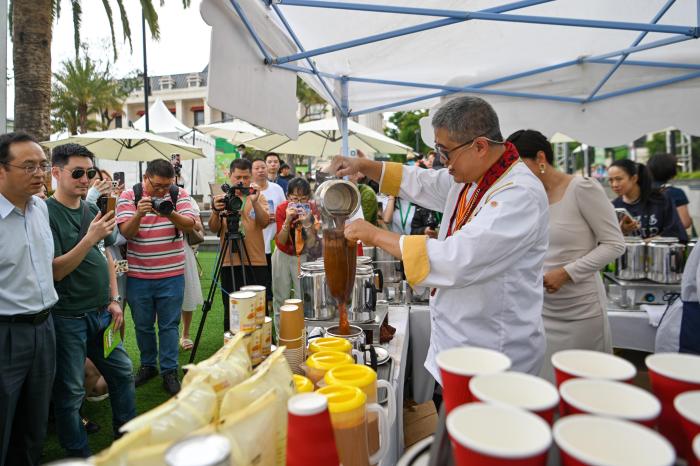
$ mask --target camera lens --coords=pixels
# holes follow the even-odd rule
[[[152,205],[153,209],[157,211],[160,215],[165,216],[170,215],[174,210],[174,205],[171,200],[160,198],[162,199],[152,199]]]

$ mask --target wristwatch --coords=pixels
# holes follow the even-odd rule
[[[116,295],[116,296],[110,298],[109,303],[116,303],[121,304],[122,297],[120,295]]]

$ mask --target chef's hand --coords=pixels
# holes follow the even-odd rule
[[[620,227],[623,234],[629,234],[639,229],[640,228],[640,224],[629,216],[625,215],[620,222]]]
[[[572,279],[563,267],[561,268],[555,269],[545,273],[544,278],[544,284],[545,290],[549,293],[555,293],[567,282]]]
[[[361,171],[361,160],[363,160],[356,157],[351,157],[335,156],[328,168],[328,172],[338,177],[353,175]]]
[[[434,229],[430,227],[426,227],[424,231],[424,234],[433,239],[437,239],[437,231]]]
[[[344,234],[347,239],[354,242],[361,241],[365,244],[373,246],[375,245],[374,238],[378,228],[374,226],[370,223],[364,220],[355,220],[345,224]]]

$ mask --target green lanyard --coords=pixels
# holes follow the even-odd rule
[[[398,204],[399,210],[402,229],[403,234],[406,230],[406,225],[409,215],[410,215],[411,207],[413,207],[413,204],[409,202],[409,204],[405,217],[404,217],[400,198],[396,198],[396,203]]]

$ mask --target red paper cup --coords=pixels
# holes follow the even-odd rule
[[[599,379],[626,382],[632,381],[637,372],[634,365],[622,358],[606,353],[588,350],[565,350],[555,353],[551,358],[551,362],[554,367],[557,386],[558,387],[565,381],[570,379],[577,378]]]
[[[553,431],[554,439],[560,450],[562,466],[668,466],[674,465],[675,457],[673,448],[669,442],[655,431],[639,424],[623,420],[587,415],[571,415],[556,421]]]
[[[633,385],[614,381],[587,379],[570,379],[561,384],[560,391],[564,415],[579,414],[590,414],[626,420],[636,422],[651,428],[654,428],[661,411],[661,404],[653,395],[646,391]]]
[[[494,350],[474,347],[460,347],[442,351],[437,355],[436,362],[440,369],[442,381],[443,397],[447,415],[453,409],[462,404],[470,402],[472,398],[468,388],[469,380],[475,375],[496,373],[508,370],[511,365],[510,359],[504,354]]]
[[[658,353],[647,356],[645,361],[648,369],[653,392],[660,399],[662,406],[662,411],[659,420],[659,430],[674,446],[678,455],[686,459],[692,457],[681,423],[681,418],[673,405],[676,396],[689,391],[700,390],[700,356],[676,353]]]
[[[687,447],[687,451],[691,452],[693,439],[700,435],[700,391],[694,391],[690,392],[686,392],[676,397],[674,401],[674,407],[681,417],[681,424],[686,436]],[[690,460],[697,455],[694,453],[689,453],[688,458],[689,463],[697,465],[697,460]]]
[[[327,400],[325,396],[313,393],[306,393],[293,396],[288,400],[288,424],[286,466],[306,466],[310,465],[329,466],[338,466],[340,461],[337,452],[333,430],[327,404]]]
[[[559,394],[554,386],[542,378],[527,374],[515,372],[502,372],[502,373],[474,376],[469,383],[469,389],[475,401],[478,401],[509,405],[523,409],[538,415],[551,425],[553,421],[554,413],[559,401]]]
[[[457,466],[545,466],[549,449],[552,441],[550,428],[544,420],[533,414],[515,407],[477,402],[461,406],[455,409],[447,416],[446,425],[451,441]]]

